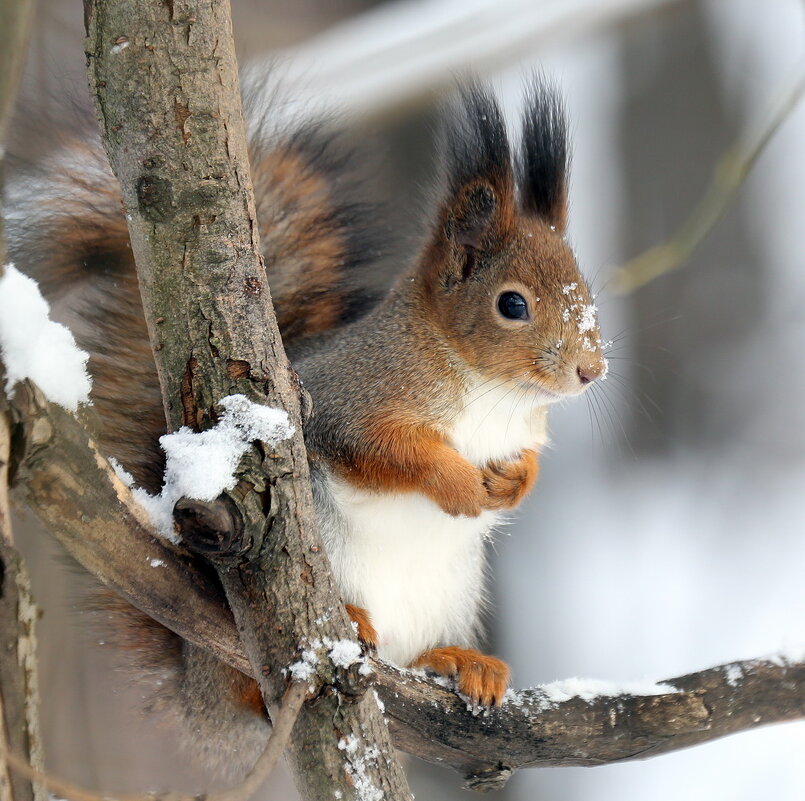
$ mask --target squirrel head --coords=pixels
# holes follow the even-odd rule
[[[460,101],[444,127],[442,196],[435,225],[417,265],[416,277],[429,316],[463,362],[480,377],[529,386],[545,403],[582,392],[590,382],[606,374],[595,305],[566,238],[568,161],[567,123],[559,94],[538,78],[530,87],[523,119],[521,151],[513,161],[502,113],[494,97],[474,82],[460,90]]]

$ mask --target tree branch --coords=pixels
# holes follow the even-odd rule
[[[42,746],[38,715],[39,703],[36,645],[34,626],[37,615],[37,609],[31,597],[29,576],[14,547],[8,499],[8,476],[11,446],[11,429],[2,391],[0,391],[0,749],[24,754],[36,765],[42,765]],[[4,764],[0,777],[0,800],[5,801],[42,801],[47,797],[44,788],[22,776],[10,774]],[[4,379],[2,364],[0,364],[0,388]]]
[[[236,393],[287,411],[297,433],[289,441],[252,447],[237,469],[238,486],[227,495],[240,526],[227,548],[211,554],[206,538],[200,547],[216,567],[268,709],[274,708],[288,685],[284,669],[297,659],[301,649],[317,642],[322,657],[314,691],[329,688],[318,704],[303,708],[290,747],[298,784],[308,799],[355,796],[354,765],[344,743],[366,742],[373,747],[362,754],[361,781],[391,800],[411,798],[380,711],[371,696],[346,698],[344,678],[326,658],[326,642],[357,641],[334,584],[325,552],[313,538],[313,512],[299,408],[298,388],[281,344],[261,254],[227,0],[171,0],[85,0],[89,81],[111,167],[120,182],[169,431],[184,425],[198,431],[216,424],[220,399]]]
[[[805,73],[798,72],[785,88],[773,110],[758,128],[745,131],[716,164],[710,184],[694,208],[672,236],[666,242],[648,249],[612,271],[612,289],[618,293],[628,293],[663,275],[683,267],[728,209],[756,162],[774,135],[795,109],[805,93]]]
[[[403,671],[379,661],[372,661],[377,689],[393,732],[395,746],[418,757],[452,767],[468,778],[468,785],[482,790],[500,785],[517,768],[566,765],[595,765],[649,757],[763,725],[805,717],[805,657],[790,660],[753,660],[725,665],[664,681],[680,692],[647,696],[601,696],[589,701],[576,697],[552,704],[548,691],[539,687],[509,695],[504,707],[476,716],[456,694],[411,671]],[[11,400],[15,423],[16,498],[27,502],[73,556],[104,583],[146,613],[245,673],[252,671],[220,591],[207,580],[191,559],[156,539],[135,502],[73,416],[48,402],[27,384],[17,389]],[[69,475],[86,475],[86,490],[76,482],[63,480]],[[156,556],[164,565],[153,569],[149,561]]]
[[[11,428],[8,409],[2,389],[5,383],[5,371],[0,363],[0,748],[16,750],[39,767],[42,763],[42,745],[39,721],[39,702],[35,628],[37,609],[32,599],[28,573],[15,548],[8,501]],[[0,0],[0,197],[3,187],[6,130],[21,77],[33,18],[34,0]],[[0,778],[0,800],[5,801],[44,801],[46,794],[44,786],[19,775],[11,775],[4,763]],[[5,271],[6,249],[2,208],[0,208],[0,279]]]

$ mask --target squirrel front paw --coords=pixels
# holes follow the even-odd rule
[[[433,480],[426,489],[426,494],[439,505],[442,510],[452,516],[478,517],[485,507],[488,493],[484,483],[484,476],[480,469],[462,459],[456,459],[451,463],[443,463]]]
[[[473,703],[488,706],[493,705],[500,706],[508,684],[510,670],[507,664],[496,657],[483,654],[477,650],[454,647],[431,649],[424,652],[412,663],[412,667],[426,667],[442,675],[455,677],[458,685],[458,691],[469,698]]]
[[[534,485],[538,476],[539,468],[537,455],[534,450],[528,449],[523,451],[519,459],[512,461],[495,461],[487,463],[483,470],[483,479],[487,497],[483,505],[487,509],[509,509],[517,506]]]

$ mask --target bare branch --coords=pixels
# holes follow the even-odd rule
[[[2,388],[5,378],[3,366],[0,362],[0,748],[26,754],[33,764],[42,766],[42,743],[39,722],[39,695],[35,627],[38,611],[32,598],[28,573],[15,549],[9,504],[9,483],[12,429],[8,406]],[[46,794],[43,787],[20,776],[12,776],[5,769],[0,775],[0,800],[5,801],[44,801]]]
[[[288,689],[278,711],[274,716],[271,736],[265,750],[250,773],[246,777],[240,786],[206,796],[209,801],[248,801],[270,775],[285,750],[307,694],[307,686],[303,683],[294,683]]]
[[[414,673],[374,660],[375,682],[398,748],[461,772],[474,787],[498,786],[516,768],[564,765],[594,765],[653,756],[763,725],[805,717],[805,659],[788,662],[780,660],[753,660],[726,665],[664,681],[680,692],[647,696],[600,696],[588,702],[578,697],[552,704],[545,689],[535,688],[510,695],[502,708],[475,715],[456,694]],[[129,493],[92,445],[74,417],[46,402],[28,386],[11,398],[17,427],[18,497],[27,501],[74,557],[105,583],[143,611],[247,674],[252,670],[219,590],[210,585],[191,560],[156,541]],[[59,483],[72,470],[88,470],[85,495],[76,482]],[[150,568],[149,557],[153,554],[166,564],[158,569]]]
[[[1,388],[5,383],[5,371],[0,363],[0,747],[18,750],[38,766],[42,764],[42,745],[39,721],[39,703],[35,624],[37,613],[31,594],[28,573],[13,546],[14,541],[8,502],[11,442],[11,427],[7,404]],[[22,73],[33,16],[34,0],[0,0],[0,194],[2,196],[6,130]],[[19,776],[12,776],[4,769],[0,775],[0,800],[5,801],[42,801],[47,797],[43,786]],[[0,279],[4,275],[6,255],[2,208],[0,208]]]
[[[0,143],[4,142],[7,124],[17,91],[22,72],[33,16],[34,4],[33,0],[0,0]]]
[[[659,277],[682,267],[721,218],[742,186],[751,169],[775,133],[791,114],[805,93],[805,74],[799,73],[784,91],[773,111],[757,130],[747,130],[718,162],[707,190],[683,223],[669,240],[644,252],[612,271],[612,287],[615,292],[622,293],[630,292]]]

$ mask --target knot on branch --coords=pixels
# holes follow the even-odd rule
[[[173,517],[183,544],[192,552],[217,559],[226,559],[240,556],[247,551],[250,543],[244,542],[244,528],[242,516],[234,501],[226,495],[222,495],[211,503],[182,497],[174,506]]]
[[[486,770],[471,773],[465,776],[464,788],[478,792],[489,792],[503,789],[514,771],[511,768],[502,765]]]
[[[139,209],[144,218],[152,222],[164,222],[171,219],[175,216],[175,210],[172,184],[166,179],[151,175],[142,175],[137,182],[136,189]]]
[[[377,680],[377,674],[369,665],[368,661],[361,661],[346,668],[342,667],[336,668],[333,681],[333,685],[344,699],[356,700],[362,697]]]
[[[302,649],[299,660],[289,666],[285,672],[292,680],[308,682],[310,692],[314,694],[313,704],[336,693],[342,701],[358,701],[376,682],[378,677],[365,649],[358,641],[349,639],[335,640],[328,637],[322,639],[316,638],[306,643],[306,647]]]

